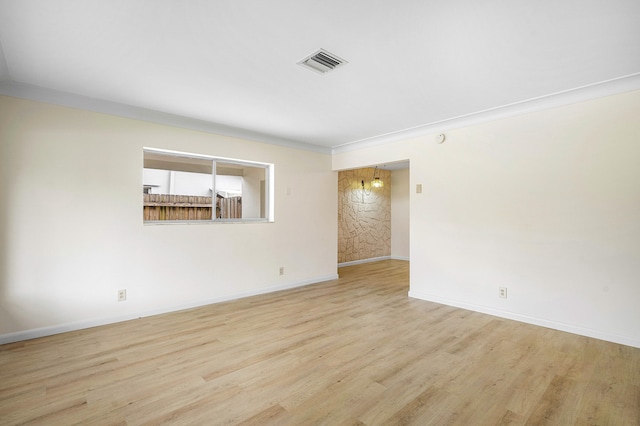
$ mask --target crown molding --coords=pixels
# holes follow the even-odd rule
[[[327,154],[331,154],[331,148],[277,137],[249,130],[157,111],[93,98],[12,81],[11,80],[0,81],[0,94],[8,96],[53,104],[85,110],[176,127],[254,141],[291,148]]]
[[[368,138],[336,145],[331,148],[277,137],[249,130],[128,105],[83,96],[7,80],[0,80],[0,94],[20,98],[43,102],[150,122],[265,143],[274,145],[326,154],[336,154],[358,150],[389,143],[447,131],[468,126],[585,101],[640,89],[640,72],[630,75],[501,106],[460,116]]]
[[[451,130],[468,126],[529,113],[608,96],[640,89],[640,73],[633,74],[560,92],[505,105],[452,118],[426,124],[395,132],[333,146],[331,154],[336,154],[368,148],[384,144]]]

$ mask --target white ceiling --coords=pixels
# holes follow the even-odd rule
[[[601,87],[582,97],[640,88],[640,0],[484,0],[395,0],[245,0],[189,1],[167,0],[0,0],[0,93],[85,105],[102,103],[118,114],[145,116],[154,111],[227,130],[240,129],[260,140],[333,150],[343,147],[427,128],[490,111],[538,102],[586,88]],[[296,64],[322,47],[350,63],[323,76]]]

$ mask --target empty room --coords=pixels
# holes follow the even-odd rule
[[[405,424],[426,425],[640,425],[640,91],[640,1],[507,1],[200,1],[0,0],[0,424],[359,425]]]

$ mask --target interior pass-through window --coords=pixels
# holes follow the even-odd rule
[[[235,222],[273,222],[273,164],[215,157],[191,153],[177,152],[144,147],[143,182],[143,221],[148,222],[178,222],[201,221]]]

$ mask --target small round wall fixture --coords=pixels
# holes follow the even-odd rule
[[[445,138],[446,138],[444,133],[443,133],[436,135],[436,141],[438,144],[442,144],[445,140]]]

